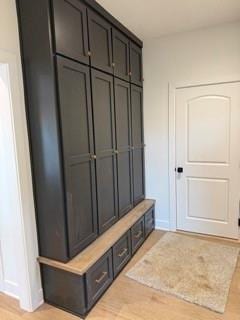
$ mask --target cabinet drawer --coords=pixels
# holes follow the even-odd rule
[[[131,237],[132,253],[135,253],[138,248],[140,247],[144,240],[144,217],[142,217],[131,229]]]
[[[145,221],[145,237],[147,237],[151,232],[154,228],[154,208],[151,208],[145,215],[144,219]]]
[[[114,277],[116,277],[119,272],[120,272],[130,259],[131,257],[131,240],[130,231],[128,231],[123,237],[119,239],[117,243],[113,246],[113,269]]]
[[[92,307],[102,294],[109,286],[113,280],[112,259],[112,253],[110,249],[101,259],[96,262],[86,274],[86,278],[87,300],[87,305],[88,309]]]

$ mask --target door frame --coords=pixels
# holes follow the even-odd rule
[[[18,296],[21,308],[27,311],[32,312],[43,303],[43,293],[41,284],[40,269],[37,261],[38,253],[37,235],[36,228],[35,212],[32,182],[30,157],[25,106],[21,64],[20,58],[14,53],[0,49],[0,67],[6,76],[5,84],[8,89],[10,100],[4,107],[8,108],[9,118],[3,121],[8,121],[10,129],[7,133],[13,144],[14,160],[14,178],[17,188],[14,189],[13,194],[16,210],[13,212],[17,227],[17,230],[15,230],[17,263],[18,267]],[[0,271],[4,283],[4,270],[0,270]],[[5,266],[1,256],[1,267]]]
[[[169,187],[169,230],[173,232],[177,232],[177,216],[176,187],[176,176],[175,172],[176,162],[176,106],[175,102],[176,92],[178,89],[182,89],[196,87],[214,85],[233,83],[237,83],[240,82],[240,74],[228,78],[221,81],[210,81],[208,80],[196,81],[192,83],[185,82],[181,82],[177,83],[171,82],[168,83],[168,139],[169,143],[168,158],[168,165]]]

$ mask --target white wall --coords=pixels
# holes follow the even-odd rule
[[[24,99],[19,43],[16,9],[14,0],[0,0],[0,110],[1,114],[0,123],[1,127],[0,138],[0,223],[1,262],[0,264],[1,270],[2,290],[19,298],[21,307],[29,311],[33,310],[43,302],[39,268],[37,261],[38,251],[31,175]]]
[[[240,22],[238,23],[223,25],[217,27],[198,30],[190,32],[180,33],[155,39],[144,41],[144,114],[146,150],[146,192],[148,197],[157,199],[156,212],[157,225],[162,228],[169,228],[169,199],[168,158],[168,83],[187,83],[192,84],[200,81],[207,82],[215,82],[231,80],[240,76]]]

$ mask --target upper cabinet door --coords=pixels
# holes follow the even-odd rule
[[[99,232],[101,233],[108,229],[113,224],[117,221],[118,217],[117,194],[117,179],[116,164],[115,141],[114,110],[113,81],[113,77],[102,72],[92,69],[92,89],[93,107],[94,121],[95,141],[96,155],[97,177],[98,212]]]
[[[142,49],[136,45],[131,42],[130,45],[130,66],[131,82],[137,85],[142,86],[143,77],[142,70]]]
[[[115,29],[112,29],[113,50],[113,59],[114,71],[114,75],[124,80],[129,81],[130,77],[129,76],[130,69],[129,60],[129,43],[130,45],[129,39]]]
[[[112,51],[111,30],[111,26],[108,22],[92,11],[88,9],[88,15],[89,37],[89,43],[91,55],[91,65],[94,67],[109,73],[113,73],[112,56]]]
[[[130,84],[124,81],[115,78],[115,104],[116,124],[116,128],[117,156],[117,161],[118,183],[118,193],[119,213],[120,218],[127,213],[132,207],[132,170],[131,147],[131,121],[130,90]]]
[[[56,52],[65,56],[79,61],[84,63],[89,64],[88,47],[87,22],[87,12],[86,6],[77,0],[53,0],[53,24],[55,32],[55,46]]]
[[[57,57],[60,116],[60,123],[62,134],[62,139],[66,188],[67,210],[67,222],[69,238],[68,240],[69,246],[70,258],[78,253],[93,241],[97,236],[96,184],[95,181],[95,164],[92,155],[94,151],[93,142],[93,132],[90,85],[90,72],[88,67],[64,58]]]

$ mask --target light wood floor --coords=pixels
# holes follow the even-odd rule
[[[91,320],[189,320],[240,320],[240,261],[238,264],[231,286],[228,303],[224,316],[201,307],[184,301],[142,285],[128,278],[123,274],[132,266],[160,239],[164,232],[155,230],[138,252],[98,303],[90,313],[86,319]],[[0,320],[77,320],[79,318],[60,310],[45,304],[33,313],[27,313],[19,309],[17,301],[13,299],[0,294]],[[207,237],[211,241],[219,242],[231,245],[240,246],[240,242],[228,241],[221,239]]]

